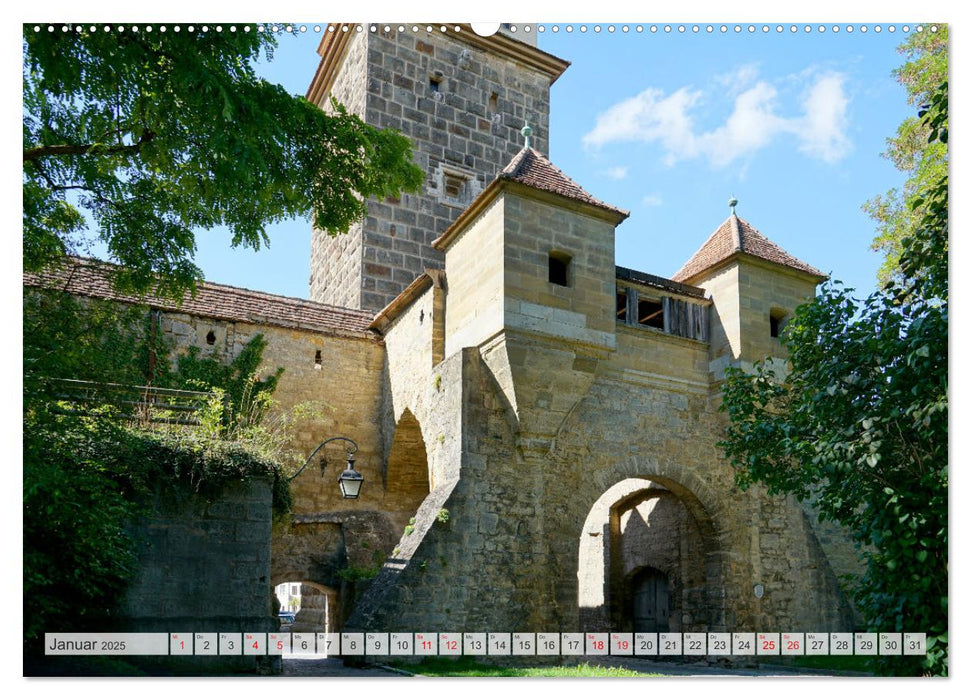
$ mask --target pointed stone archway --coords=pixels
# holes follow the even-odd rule
[[[429,493],[432,485],[428,465],[427,453],[419,422],[409,409],[405,409],[396,425],[388,459],[385,475],[385,482],[387,497],[395,499],[396,505],[401,504],[403,510],[415,510]],[[413,503],[413,509],[404,505]]]

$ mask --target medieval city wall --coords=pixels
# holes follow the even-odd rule
[[[461,630],[506,624],[513,630],[579,629],[585,621],[600,619],[622,629],[625,624],[623,589],[603,590],[604,609],[591,618],[579,605],[582,574],[578,557],[588,514],[601,495],[623,479],[648,479],[671,493],[664,500],[670,516],[651,523],[654,538],[672,537],[679,542],[680,565],[674,576],[676,627],[687,630],[846,629],[850,623],[833,572],[798,503],[786,498],[770,498],[759,490],[740,492],[717,444],[725,424],[708,381],[708,344],[647,329],[618,328],[616,352],[593,358],[584,346],[509,330],[480,348],[464,349],[460,478],[442,504],[449,512],[448,523],[431,524],[383,592],[380,605],[373,605],[352,621],[370,629],[405,629],[412,625]],[[426,352],[408,352],[431,343],[408,338],[404,328],[419,328],[424,296],[399,318],[387,339],[391,390],[419,407],[428,389],[414,389],[433,376]],[[635,560],[630,539],[618,544],[628,555],[623,575],[642,565],[669,568],[671,552],[655,551],[658,561]],[[434,434],[437,417],[420,408],[425,434]],[[756,582],[765,586],[762,599],[753,593]],[[490,600],[488,610],[475,606],[478,600]]]
[[[504,286],[506,301],[505,326],[526,331],[537,331],[587,345],[612,347],[616,320],[614,316],[615,278],[614,249],[614,218],[607,220],[592,213],[603,213],[592,207],[567,206],[562,198],[526,189],[502,194],[505,204]],[[569,255],[566,285],[553,284],[549,280],[550,254]]]
[[[785,352],[779,338],[770,334],[770,315],[774,314],[788,319],[798,306],[812,299],[815,294],[816,278],[747,256],[705,273],[691,282],[703,287],[713,300],[711,324],[712,331],[711,350],[713,380],[721,380],[726,366],[740,363],[746,367],[766,357],[782,358]]]
[[[817,278],[755,259],[746,258],[739,261],[737,294],[741,300],[741,345],[743,357],[759,359],[768,356],[781,357],[784,353],[780,339],[770,335],[770,314],[775,312],[786,318],[790,318],[796,307],[814,299]]]
[[[435,367],[446,378],[456,382],[456,390],[461,396],[461,477],[436,487],[426,502],[439,510],[419,512],[414,532],[401,539],[401,550],[392,567],[386,566],[349,622],[354,628],[399,631],[446,631],[549,629],[540,622],[550,607],[535,599],[536,582],[549,581],[550,572],[544,570],[546,558],[527,543],[540,519],[532,486],[536,476],[519,469],[512,423],[515,419],[476,348],[467,348]],[[449,511],[447,521],[435,519],[442,509]]]
[[[435,308],[435,289],[430,287],[411,303],[384,332],[387,368],[383,415],[388,452],[394,449],[395,433],[407,411],[420,427],[427,463],[423,466],[427,476],[424,496],[437,485],[459,477],[462,428],[462,389],[460,369],[454,362],[435,363],[433,355],[433,343],[436,315],[443,313]],[[389,472],[389,481],[394,480]]]
[[[683,578],[704,578],[704,596],[685,616],[687,631],[748,630],[764,629],[831,630],[847,629],[843,598],[831,580],[831,566],[813,542],[800,507],[790,499],[768,497],[758,489],[743,493],[734,487],[731,471],[721,457],[717,443],[721,421],[705,394],[672,391],[670,387],[625,385],[610,381],[596,383],[559,435],[548,473],[558,475],[544,483],[546,528],[564,540],[577,542],[588,535],[580,530],[591,504],[606,490],[623,479],[640,478],[658,482],[680,499],[698,523],[704,544],[703,569],[687,572]],[[566,610],[576,603],[577,593],[575,581],[564,577],[560,582],[559,603]],[[571,571],[579,565],[573,550],[563,547],[556,552],[560,570]],[[764,585],[765,595],[760,600],[753,592],[756,583]]]
[[[358,444],[356,468],[365,475],[364,495],[358,500],[341,499],[337,479],[346,464],[346,444],[338,441],[324,448],[307,468],[291,482],[293,513],[275,523],[272,534],[272,563],[268,580],[274,584],[286,581],[300,581],[346,591],[341,572],[374,568],[389,555],[409,515],[419,502],[388,491],[383,472],[388,458],[381,424],[378,419],[384,402],[385,352],[381,342],[363,332],[328,332],[226,320],[172,311],[161,311],[161,330],[172,349],[173,364],[191,347],[197,347],[201,357],[210,357],[229,364],[258,333],[266,339],[261,376],[266,376],[280,367],[285,368],[273,397],[276,404],[263,423],[268,430],[287,421],[294,469],[326,438],[345,435]],[[333,621],[336,625],[350,610],[343,599]]]

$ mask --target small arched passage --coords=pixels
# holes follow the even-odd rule
[[[300,606],[290,627],[290,632],[333,632],[337,630],[338,593],[335,589],[310,581],[301,581]]]
[[[635,631],[635,617],[647,618],[645,606],[648,593],[655,597],[647,608],[662,616],[653,623],[656,630],[687,631],[717,629],[724,616],[722,555],[711,516],[696,496],[680,484],[668,478],[651,475],[646,477],[624,479],[606,490],[591,507],[584,524],[578,555],[578,602],[581,628],[617,631]]]
[[[339,631],[339,590],[314,581],[292,579],[275,583],[273,587],[276,600],[273,609],[294,614],[292,623],[281,620],[285,631],[294,632],[332,632]]]

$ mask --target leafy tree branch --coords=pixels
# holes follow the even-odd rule
[[[418,190],[424,175],[411,159],[412,142],[398,132],[376,129],[335,103],[329,113],[256,76],[254,64],[271,56],[277,39],[248,25],[233,32],[34,32],[26,26],[23,37],[23,248],[25,269],[38,270],[87,249],[99,239],[122,268],[115,282],[122,290],[179,296],[203,277],[193,260],[196,232],[223,225],[231,231],[233,244],[256,248],[269,244],[267,225],[295,217],[308,218],[316,228],[338,235],[366,215],[367,200]]]

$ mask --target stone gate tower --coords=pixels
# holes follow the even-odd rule
[[[533,129],[532,144],[543,153],[549,150],[549,87],[570,64],[537,48],[535,33],[525,34],[520,26],[518,38],[504,31],[487,38],[476,35],[468,25],[450,26],[444,33],[439,26],[428,27],[373,25],[330,25],[317,51],[322,58],[307,94],[309,100],[327,110],[332,96],[369,124],[399,130],[414,142],[414,158],[427,175],[421,191],[393,200],[368,202],[368,218],[345,235],[332,237],[323,231],[313,231],[311,250],[310,299],[329,304],[357,309],[380,310],[397,297],[425,268],[442,268],[444,256],[431,245],[522,147],[519,130],[527,120]]]

